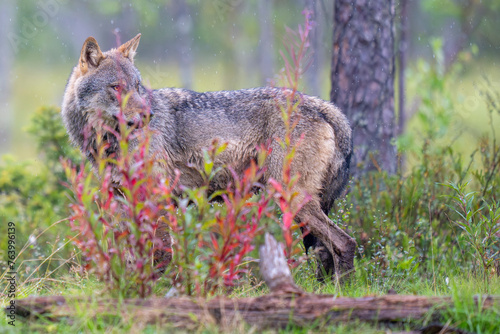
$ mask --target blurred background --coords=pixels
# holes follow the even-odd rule
[[[8,153],[20,160],[37,159],[32,137],[24,131],[32,113],[42,106],[60,105],[66,81],[79,56],[84,40],[89,36],[94,36],[104,51],[141,33],[142,37],[136,61],[146,83],[153,88],[169,87],[184,87],[200,91],[241,88],[266,85],[283,66],[279,51],[283,49],[282,40],[287,26],[295,28],[303,19],[301,13],[305,6],[313,10],[315,25],[311,46],[314,52],[313,62],[303,78],[302,89],[307,93],[329,100],[333,17],[334,2],[330,0],[133,0],[129,1],[107,0],[43,0],[37,1],[1,0],[0,8],[0,154]],[[487,77],[493,85],[498,84],[499,73],[498,62],[500,39],[500,0],[423,0],[406,2],[406,13],[400,13],[401,2],[396,1],[395,33],[398,37],[403,24],[408,34],[405,43],[395,44],[407,54],[405,101],[409,115],[408,129],[412,128],[411,116],[419,105],[418,90],[421,83],[418,78],[426,69],[418,66],[418,61],[423,60],[428,64],[436,63],[444,73],[454,64],[460,63],[451,91],[456,104],[460,131],[470,132],[472,136],[480,135],[483,125],[474,115],[476,110],[483,107],[479,87]],[[465,146],[470,139],[463,140]]]

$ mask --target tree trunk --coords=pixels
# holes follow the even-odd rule
[[[193,22],[190,7],[186,0],[173,0],[173,15],[175,22],[176,38],[178,43],[177,58],[180,69],[181,84],[183,88],[191,89],[193,85],[193,72],[192,39]]]
[[[443,37],[444,45],[445,69],[448,71],[456,61],[459,55],[469,44],[472,35],[483,21],[483,20],[489,9],[483,1],[469,0],[465,0],[460,7],[460,10],[457,18],[453,18],[450,22],[446,22],[445,25]]]
[[[359,175],[371,170],[381,169],[393,174],[396,170],[397,164],[396,149],[392,142],[395,135],[394,84],[394,41],[393,26],[394,8],[392,0],[369,1],[365,0],[335,0],[333,51],[331,76],[332,86],[330,97],[333,103],[340,107],[350,120],[353,129],[354,153],[351,168],[354,175]]]
[[[398,121],[397,134],[398,136],[404,133],[406,126],[406,122],[405,99],[406,95],[405,72],[407,66],[408,44],[408,31],[409,27],[408,6],[408,0],[400,0],[399,17],[399,25],[400,23],[398,46],[399,44],[398,53],[398,65],[399,69],[398,78]],[[400,153],[398,157],[398,169],[402,174],[404,167],[404,156]]]
[[[323,17],[321,7],[321,0],[306,0],[306,8],[312,11],[311,19],[315,24],[310,35],[310,41],[312,52],[312,56],[309,68],[305,71],[306,87],[305,91],[309,94],[316,96],[321,96],[322,92],[321,86],[323,58],[323,50],[322,45],[323,35],[322,26]]]
[[[269,79],[272,79],[274,72],[274,49],[273,45],[274,39],[274,32],[272,15],[273,11],[273,0],[258,0],[258,10],[260,34],[259,47],[259,59],[260,77],[261,85],[267,85]]]
[[[227,2],[225,11],[222,20],[226,26],[226,46],[227,54],[224,58],[224,87],[231,90],[241,88],[244,83],[242,79],[246,78],[250,71],[255,72],[255,66],[251,66],[247,48],[249,41],[244,31],[244,27],[241,23],[241,15],[246,12],[249,2],[241,1],[235,1],[233,2]]]
[[[13,110],[10,101],[12,77],[13,57],[15,50],[10,41],[9,40],[9,35],[13,32],[13,28],[16,17],[16,13],[14,10],[14,0],[5,0],[0,3],[0,42],[1,47],[0,50],[0,118],[2,120],[0,123],[0,154],[7,153],[11,148],[12,140],[13,116]]]
[[[408,320],[423,319],[438,321],[442,312],[453,306],[453,299],[449,297],[438,297],[391,295],[375,297],[347,298],[330,295],[317,295],[307,294],[301,295],[273,293],[265,296],[234,299],[219,297],[206,300],[183,297],[169,298],[127,299],[122,301],[121,307],[117,307],[121,302],[113,298],[103,299],[94,299],[86,297],[40,296],[16,300],[14,314],[33,320],[40,318],[52,321],[71,320],[77,318],[85,309],[85,316],[90,319],[105,315],[109,316],[113,315],[121,317],[125,321],[132,321],[136,325],[169,323],[181,328],[191,328],[205,324],[214,324],[220,326],[231,324],[235,327],[241,320],[259,329],[280,329],[291,325],[305,327],[317,324],[335,324],[352,321],[385,323],[387,322],[407,324]],[[474,300],[483,310],[496,307],[500,300],[499,296],[476,296]],[[421,328],[417,333],[427,332]]]

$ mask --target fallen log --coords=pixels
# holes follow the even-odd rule
[[[318,295],[305,293],[294,284],[280,245],[270,236],[266,236],[266,244],[260,250],[262,275],[271,290],[270,294],[258,297],[233,299],[219,297],[208,300],[183,297],[169,298],[127,299],[120,302],[111,298],[101,298],[50,296],[30,297],[16,301],[16,314],[31,320],[42,317],[54,321],[75,318],[78,310],[85,310],[86,317],[119,316],[126,321],[141,322],[147,324],[169,323],[175,326],[191,328],[204,324],[212,324],[224,326],[243,320],[250,325],[260,328],[282,328],[289,325],[306,326],[313,324],[324,325],[355,320],[373,322],[404,322],[417,319],[438,319],[443,310],[453,306],[452,297],[436,297],[400,295],[373,296],[358,298],[339,297],[331,295]],[[475,296],[474,301],[484,309],[500,304],[500,296]]]
[[[126,322],[129,318],[147,324],[162,323],[169,323],[188,328],[202,324],[228,325],[243,320],[250,325],[262,328],[282,328],[288,325],[305,326],[315,323],[328,324],[357,320],[372,322],[400,322],[427,317],[437,319],[442,311],[452,306],[453,302],[451,297],[435,297],[396,295],[357,298],[337,297],[329,295],[311,295],[277,294],[273,293],[261,297],[236,299],[216,298],[209,300],[192,299],[184,297],[176,298],[125,299],[121,304],[115,299],[94,299],[79,297],[49,296],[31,297],[16,301],[16,314],[32,320],[41,317],[54,321],[74,318],[78,310],[84,310],[87,317],[113,315],[122,317]],[[500,304],[500,296],[477,296],[474,301],[486,309]]]

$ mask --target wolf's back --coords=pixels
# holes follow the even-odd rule
[[[231,91],[220,91],[200,93],[184,89],[168,88],[157,91],[157,98],[164,101],[163,111],[175,114],[175,120],[176,128],[166,132],[168,137],[171,132],[176,132],[176,139],[170,138],[164,141],[171,143],[180,143],[180,146],[194,150],[198,148],[210,145],[212,138],[216,137],[246,147],[232,152],[241,157],[245,155],[241,150],[253,150],[256,146],[281,135],[284,128],[279,105],[286,106],[286,91],[280,88],[264,87]],[[333,133],[335,147],[326,159],[329,161],[329,168],[323,174],[321,201],[322,210],[327,213],[333,205],[334,200],[340,196],[347,182],[349,174],[349,167],[352,151],[352,138],[350,125],[344,114],[334,105],[319,98],[300,94],[302,101],[298,108],[303,117],[299,128],[310,133],[320,131],[321,123],[330,125]],[[309,155],[319,155],[327,152],[313,151],[320,148],[311,143]],[[175,123],[170,120],[169,124]]]

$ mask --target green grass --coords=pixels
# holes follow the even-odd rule
[[[356,264],[355,280],[349,285],[338,288],[331,282],[324,284],[317,282],[314,276],[314,260],[302,264],[293,271],[294,280],[305,291],[318,294],[329,294],[348,297],[376,296],[383,295],[391,288],[399,294],[415,294],[429,296],[453,296],[455,305],[445,311],[441,322],[477,333],[497,333],[500,329],[500,306],[486,312],[472,302],[473,295],[500,295],[500,277],[492,277],[488,282],[467,273],[457,273],[452,264],[435,277],[424,272],[417,272],[409,278],[384,276],[383,273],[368,275],[362,261]],[[132,319],[121,319],[111,314],[90,318],[86,309],[77,310],[76,321],[55,323],[45,319],[30,323],[22,323],[19,316],[16,321],[17,325],[15,329],[8,325],[5,317],[0,317],[0,332],[19,333],[129,333],[167,333],[180,331],[170,325],[157,326],[151,325],[145,326]],[[91,277],[82,277],[77,274],[65,274],[55,280],[46,280],[32,289],[28,283],[18,295],[20,298],[28,295],[52,295],[101,297],[106,295],[104,284]],[[327,326],[319,323],[303,328],[290,326],[278,333],[310,333],[318,331],[336,333],[386,333],[386,324],[368,324],[355,322]],[[255,276],[250,283],[246,282],[229,293],[228,297],[235,298],[260,296],[268,293],[268,288]],[[199,333],[240,332],[252,332],[257,330],[242,323],[234,323],[228,328],[218,328],[211,324],[200,324],[194,330]],[[391,330],[409,330],[427,325],[429,320],[407,322],[397,326],[392,324]],[[171,287],[161,278],[154,289],[156,297],[164,296]],[[2,304],[8,301],[2,296]],[[274,330],[267,333],[276,333]],[[227,295],[227,291],[221,293]]]

